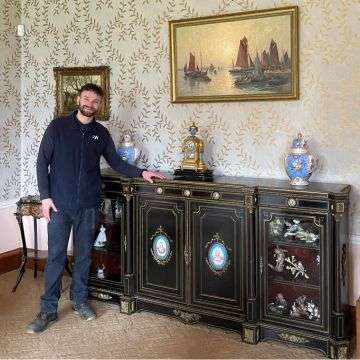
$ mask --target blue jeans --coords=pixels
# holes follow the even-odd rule
[[[48,256],[45,271],[45,289],[40,302],[40,311],[44,313],[56,313],[60,296],[62,277],[64,270],[67,254],[67,249],[71,228],[73,228],[73,237],[74,263],[70,293],[70,298],[75,306],[79,305],[86,302],[88,297],[88,279],[91,262],[92,247],[95,239],[95,230],[98,213],[98,208],[87,208],[89,209],[67,210],[59,210],[51,213],[51,219],[48,225]]]

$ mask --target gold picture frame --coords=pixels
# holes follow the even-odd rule
[[[298,9],[297,5],[273,9],[259,10],[232,14],[169,21],[170,62],[171,72],[171,103],[229,101],[270,100],[292,100],[299,99],[299,72]]]
[[[77,109],[76,98],[81,87],[87,83],[93,83],[100,86],[104,92],[104,95],[102,105],[96,117],[100,120],[109,120],[109,78],[110,68],[107,66],[100,66],[98,67],[56,67],[53,69],[56,83],[56,104],[55,115],[58,117],[67,116],[73,111]]]

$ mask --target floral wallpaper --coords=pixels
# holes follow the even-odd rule
[[[352,218],[351,232],[360,242],[360,170],[359,153],[360,128],[358,124],[360,80],[359,57],[359,0],[291,1],[271,0],[65,0],[23,0],[22,19],[26,32],[21,44],[22,54],[21,68],[22,82],[22,151],[21,155],[22,189],[23,194],[36,192],[35,160],[39,143],[45,128],[52,118],[55,104],[53,66],[110,66],[111,119],[106,123],[116,143],[120,142],[123,132],[130,131],[141,150],[140,166],[146,166],[152,169],[171,170],[177,167],[180,161],[180,145],[193,119],[199,125],[199,134],[205,141],[205,160],[218,173],[233,175],[287,178],[283,166],[283,157],[289,147],[292,138],[300,131],[305,134],[311,151],[318,159],[318,167],[311,180],[344,183],[353,185],[351,210]],[[277,7],[298,4],[300,17],[300,101],[240,102],[228,103],[170,104],[169,83],[168,20]],[[17,167],[1,177],[0,196],[9,189],[15,194],[18,185],[11,178],[19,173]],[[2,136],[0,145],[5,151],[0,164],[3,170],[5,158],[11,163],[20,156],[13,150],[14,140],[6,147]],[[17,107],[1,121],[2,128],[7,122],[16,123]],[[19,95],[11,85],[4,93],[12,99]],[[2,84],[6,59],[1,54]],[[19,6],[10,1],[8,7],[14,6],[16,15]],[[9,46],[4,39],[8,35],[2,35],[2,46]],[[13,56],[17,59],[16,46],[12,44]],[[18,72],[13,70],[13,76],[18,77]],[[11,133],[15,141],[19,136]],[[3,27],[10,27],[5,21]]]
[[[20,22],[21,10],[21,3],[17,0],[0,0],[0,6],[1,10],[0,19],[0,121],[0,202],[11,200],[18,198],[21,191],[21,112],[21,51],[19,38],[17,38],[16,31],[17,24]]]

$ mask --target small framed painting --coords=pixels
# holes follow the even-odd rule
[[[55,115],[60,117],[65,116],[77,109],[76,99],[82,86],[88,83],[92,83],[101,87],[104,92],[104,96],[101,109],[99,111],[97,117],[100,120],[109,120],[109,75],[110,69],[106,66],[101,66],[99,67],[57,67],[53,69],[56,83],[56,104]]]

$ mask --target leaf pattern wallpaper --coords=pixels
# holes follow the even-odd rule
[[[79,0],[23,0],[21,4],[15,0],[0,0],[3,9],[0,27],[1,134],[0,143],[0,199],[4,200],[18,197],[20,189],[22,194],[36,193],[35,161],[40,140],[47,125],[52,120],[55,106],[53,66],[110,66],[111,110],[110,122],[105,123],[118,145],[124,131],[130,131],[141,150],[140,166],[163,170],[172,170],[178,166],[181,158],[180,145],[191,122],[195,120],[199,127],[199,134],[205,141],[205,159],[209,167],[216,169],[216,173],[239,176],[287,178],[283,165],[283,159],[293,137],[300,131],[305,134],[311,151],[318,159],[318,168],[310,180],[352,184],[351,222],[351,233],[360,238],[360,170],[359,151],[360,127],[358,123],[360,81],[359,56],[359,0],[288,1],[276,0]],[[168,20],[278,7],[298,4],[300,16],[300,101],[286,101],[182,104],[170,104],[170,79],[168,29]],[[20,43],[14,32],[20,19],[25,26],[25,34]]]
[[[5,1],[1,0],[0,29],[0,202],[19,197],[21,192],[21,47],[19,38],[16,35],[16,28],[20,21],[21,13],[21,3],[17,0],[11,0]]]

